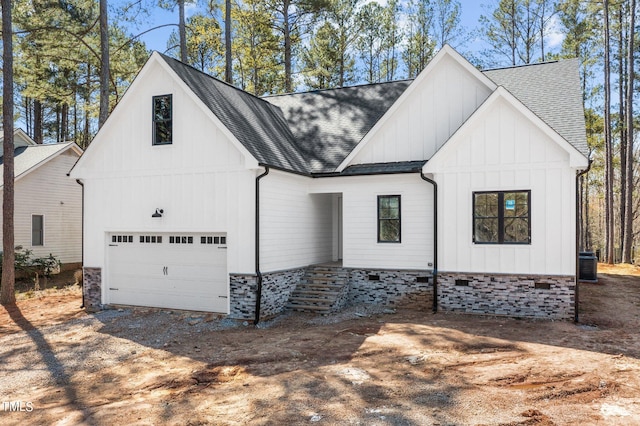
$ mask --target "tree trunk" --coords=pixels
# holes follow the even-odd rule
[[[61,129],[60,142],[64,143],[68,141],[69,137],[69,105],[65,103],[61,105]]]
[[[42,115],[43,110],[41,102],[37,99],[34,99],[33,104],[33,118],[34,126],[33,135],[34,141],[38,144],[43,144],[43,113]]]
[[[511,46],[512,62],[512,66],[516,66],[516,33],[517,29],[516,20],[516,5],[514,0],[511,4]]]
[[[60,105],[58,104],[55,109],[56,113],[55,131],[56,135],[56,143],[60,143],[61,141],[61,137],[60,139],[61,133],[61,123],[60,116],[61,118],[60,109]]]
[[[179,14],[179,27],[180,49],[180,57],[182,62],[186,64],[188,62],[187,55],[186,31],[185,18],[185,7],[184,0],[178,0]]]
[[[626,186],[625,213],[623,224],[624,234],[622,256],[622,263],[632,263],[633,229],[633,155],[634,151],[633,146],[634,135],[633,120],[633,97],[634,77],[635,69],[634,65],[635,33],[635,23],[636,1],[630,0],[630,15],[627,55],[627,64],[628,68],[627,77],[626,110],[627,144],[626,157]]]
[[[619,246],[623,246],[625,228],[624,225],[625,219],[626,197],[627,199],[626,186],[627,175],[626,158],[627,145],[626,134],[625,106],[626,98],[625,93],[627,80],[625,74],[624,35],[625,31],[624,20],[623,5],[621,4],[618,9],[619,30],[618,47],[618,62],[619,115],[618,126],[619,124],[620,140],[620,209]]]
[[[78,100],[77,85],[76,87],[76,92],[74,96],[73,118],[73,140],[76,144],[80,145],[78,138]]]
[[[3,185],[3,251],[2,274],[0,289],[0,305],[15,305],[15,273],[14,230],[14,140],[13,136],[14,128],[13,115],[14,111],[13,96],[13,58],[11,0],[1,0],[2,16],[3,68],[2,72],[3,78],[3,133],[4,138],[3,149]]]
[[[541,59],[541,63],[545,61],[545,43],[544,39],[545,35],[545,21],[546,3],[547,2],[543,1],[540,6],[539,11],[538,9],[540,20],[539,26],[540,34]]]
[[[225,82],[233,85],[232,66],[232,60],[231,37],[231,0],[225,0]]]
[[[28,97],[23,97],[24,107],[25,113],[26,133],[31,136],[33,136],[32,130],[33,130],[33,121],[32,99]]]
[[[92,69],[90,64],[87,64],[87,70],[86,83],[84,103],[84,125],[82,141],[81,147],[83,150],[87,148],[90,142],[90,124],[88,111],[88,107],[91,101],[91,75],[92,77],[91,69]]]
[[[609,4],[609,0],[603,0],[603,11],[604,23],[603,27],[604,51],[604,115],[605,159],[605,211],[606,261],[609,265],[614,263],[614,217],[613,212],[613,167],[612,160],[613,154],[611,132],[610,101],[610,57]]]
[[[109,114],[109,89],[110,71],[108,25],[107,4],[107,0],[100,0],[100,32],[101,54],[100,87],[100,99],[99,120],[98,124],[100,129],[106,120]]]
[[[285,78],[285,92],[290,93],[293,91],[292,76],[292,63],[291,40],[289,17],[290,0],[284,0],[283,9],[283,16],[284,38],[284,56]]]
[[[583,176],[583,184],[584,188],[583,191],[584,199],[583,203],[584,219],[584,246],[585,250],[592,250],[592,243],[590,223],[590,214],[589,210],[590,206],[589,187],[588,174]]]

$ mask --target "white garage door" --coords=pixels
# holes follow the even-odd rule
[[[226,234],[203,234],[167,233],[157,234],[135,233],[118,233],[107,236],[108,254],[107,291],[108,303],[227,313],[228,309],[228,280],[227,275]]]

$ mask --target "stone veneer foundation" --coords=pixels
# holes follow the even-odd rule
[[[97,267],[83,267],[83,292],[84,306],[87,312],[96,312],[102,309],[101,296],[101,286],[102,282],[101,275],[101,268]]]
[[[575,278],[570,276],[485,274],[441,272],[438,275],[438,298],[439,310],[477,314],[500,315],[518,317],[553,319],[573,319],[575,298]]]
[[[336,309],[355,304],[370,304],[430,310],[432,308],[433,290],[431,271],[376,270],[366,269],[337,268],[348,273],[347,284],[336,301]],[[264,274],[260,317],[261,321],[273,317],[284,311],[290,296],[296,286],[303,278],[307,268],[300,268],[284,271]],[[256,285],[256,275],[231,274],[230,279],[230,318],[254,321],[255,317]]]
[[[516,275],[439,272],[438,277],[438,309],[444,311],[489,315],[552,319],[569,319],[573,317],[575,298],[575,280],[573,276]],[[431,271],[401,270],[388,270],[341,268],[347,275],[347,282],[337,301],[338,308],[356,304],[369,304],[430,310],[433,304],[433,279]],[[260,320],[269,319],[283,312],[292,292],[304,276],[307,268],[298,268],[290,270],[263,274],[263,283]],[[230,274],[230,318],[251,321],[255,319],[256,275]],[[101,268],[83,267],[83,293],[85,309],[90,312],[101,310]]]
[[[427,310],[431,310],[433,305],[433,283],[431,271],[407,270],[386,270],[356,269],[346,268],[349,272],[348,291],[348,299],[347,304],[365,304],[382,305]]]
[[[291,293],[301,279],[304,275],[306,268],[298,268],[290,270],[263,274],[260,314],[260,320],[269,319],[281,313],[285,308]],[[230,310],[229,317],[234,319],[255,320],[256,291],[257,291],[257,279],[256,275],[248,275],[230,274],[229,280],[230,284]]]

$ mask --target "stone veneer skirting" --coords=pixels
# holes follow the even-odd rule
[[[521,275],[442,272],[438,273],[438,310],[477,314],[552,319],[571,319],[574,314],[575,292],[575,280],[572,276]],[[369,304],[430,310],[433,304],[433,280],[431,271],[407,270],[388,270],[341,268],[348,274],[347,283],[337,301],[338,308],[356,304]],[[289,270],[263,274],[263,283],[260,320],[264,320],[278,315],[284,310],[291,294],[297,285],[304,277],[307,268],[297,268]],[[253,321],[255,317],[256,286],[256,275],[231,274],[229,278],[230,286],[230,318]],[[101,268],[83,267],[83,293],[85,309],[90,312],[101,310]]]
[[[341,268],[349,274],[347,284],[338,298],[335,308],[340,308],[355,304],[371,304],[428,310],[432,309],[433,289],[431,271],[405,270],[382,270]],[[263,282],[260,318],[262,320],[273,317],[284,311],[290,296],[296,286],[303,278],[307,268],[298,268],[290,270],[263,274]],[[256,275],[250,275],[230,274],[230,318],[254,321],[255,317],[256,285]]]
[[[84,306],[87,312],[96,312],[102,309],[101,292],[101,286],[102,282],[101,275],[101,268],[97,267],[83,267],[83,292]]]
[[[260,320],[271,318],[281,313],[285,308],[291,293],[298,283],[303,278],[306,268],[298,268],[290,270],[263,274],[260,314]],[[254,275],[248,275],[230,274],[229,278],[230,288],[230,310],[229,317],[234,319],[255,320],[256,291],[257,291],[257,277]]]
[[[425,310],[431,310],[433,305],[433,284],[431,271],[409,270],[387,270],[355,269],[347,268],[349,275],[348,304],[369,304],[411,308]]]
[[[470,273],[439,272],[438,277],[438,298],[439,310],[477,314],[503,315],[507,316],[550,319],[568,319],[574,316],[575,290],[575,278],[571,276],[520,275]]]

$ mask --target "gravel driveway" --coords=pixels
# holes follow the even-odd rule
[[[79,309],[79,291],[51,292],[42,297],[21,301],[13,312],[0,309],[0,424],[150,424],[256,424],[469,425],[552,425],[575,424],[640,425],[640,277],[625,275],[602,276],[600,284],[581,285],[581,323],[518,320],[356,306],[336,315],[321,317],[304,314],[288,314],[256,327],[210,315],[166,310],[134,309],[111,310],[89,315]]]

